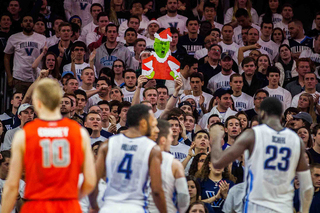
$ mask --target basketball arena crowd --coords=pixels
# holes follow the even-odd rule
[[[51,78],[58,81],[64,93],[60,106],[62,116],[74,120],[87,129],[90,135],[92,150],[96,158],[100,144],[113,135],[127,131],[126,118],[129,107],[138,104],[145,104],[151,108],[156,118],[167,120],[170,124],[173,138],[169,152],[182,163],[189,193],[187,206],[178,203],[175,212],[221,213],[242,212],[242,201],[244,190],[244,161],[242,156],[223,170],[214,169],[210,161],[211,141],[208,131],[211,126],[218,125],[226,132],[221,144],[223,150],[228,149],[244,130],[259,125],[260,104],[266,97],[274,97],[280,100],[283,106],[282,125],[294,130],[303,141],[306,148],[306,159],[310,166],[314,192],[310,213],[320,213],[320,93],[320,18],[320,1],[316,0],[126,0],[2,0],[0,4],[0,69],[1,73],[0,158],[0,191],[2,192],[8,173],[11,154],[10,150],[14,133],[37,117],[32,104],[32,95],[35,83],[44,78]],[[169,53],[180,62],[180,77],[174,80],[148,79],[143,73],[142,61],[155,54],[153,47],[156,36],[168,28],[170,32],[167,36],[171,37]],[[296,179],[293,183],[295,190],[291,212],[299,212],[299,183]],[[23,204],[25,182],[21,179],[17,201],[13,212],[18,212]],[[82,212],[89,212],[91,207],[87,197],[80,201]],[[105,180],[100,180],[98,202],[102,206],[102,198],[105,188]]]

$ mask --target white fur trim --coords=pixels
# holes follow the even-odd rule
[[[156,33],[155,32],[154,37],[160,40],[161,41],[170,41],[171,42],[172,41],[172,37],[168,35],[167,34],[167,39],[164,39],[160,37],[158,33]]]

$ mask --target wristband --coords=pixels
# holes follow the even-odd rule
[[[176,99],[177,98],[179,97],[177,96],[172,95],[172,97]]]

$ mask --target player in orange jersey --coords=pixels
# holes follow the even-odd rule
[[[34,90],[32,97],[34,108],[38,115],[38,118],[24,126],[23,130],[19,130],[14,136],[12,146],[12,156],[7,180],[4,187],[2,202],[2,213],[10,213],[16,201],[18,193],[19,181],[23,168],[25,168],[25,179],[26,185],[24,197],[26,201],[21,210],[22,213],[51,213],[55,212],[64,213],[64,212],[81,213],[81,211],[78,199],[83,197],[92,191],[96,182],[96,175],[93,157],[90,145],[90,139],[87,131],[75,122],[67,118],[62,118],[59,106],[61,101],[62,93],[59,85],[56,81],[46,78],[38,82]],[[84,181],[79,191],[77,186],[79,173],[83,173],[84,177]]]

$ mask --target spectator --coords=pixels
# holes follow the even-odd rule
[[[111,0],[110,3],[110,9],[109,13],[110,21],[115,24],[117,25],[115,26],[120,26],[122,23],[123,22],[127,20],[129,14],[128,13],[125,9],[125,3],[127,3],[123,0]]]
[[[299,96],[299,100],[298,103],[297,108],[299,111],[300,112],[305,112],[310,114],[312,118],[313,122],[313,123],[317,123],[318,117],[315,112],[315,109],[318,109],[318,105],[315,107],[314,99],[312,95],[307,93],[304,93]]]
[[[215,37],[211,36],[213,35],[209,35],[205,37],[204,42],[204,48],[201,49],[196,51],[194,55],[194,58],[198,59],[198,60],[202,58],[207,57],[208,53],[208,49],[212,46],[210,45],[217,44]]]
[[[313,147],[313,141],[310,131],[311,130],[305,127],[302,127],[298,129],[297,132],[298,135],[302,140],[303,141],[306,148],[307,149],[309,149]]]
[[[230,89],[230,76],[236,73],[232,70],[233,63],[232,56],[227,52],[225,52],[221,54],[221,58],[220,62],[221,66],[221,72],[220,72],[209,79],[207,87],[210,91],[211,90],[213,94],[216,90],[221,88],[226,89]]]
[[[210,78],[217,74],[221,71],[221,66],[219,65],[219,61],[221,56],[222,50],[221,46],[216,44],[212,44],[214,45],[211,45],[208,51],[208,60],[206,63],[199,67],[199,70],[202,74],[203,72],[204,83],[203,88],[207,88],[208,82]]]
[[[283,31],[283,30],[278,27],[274,27],[273,31],[271,35],[271,40],[277,44],[279,45],[286,44],[288,45],[288,40],[287,40]]]
[[[233,92],[233,93],[231,96],[234,102],[235,109],[238,111],[243,111],[248,110],[254,107],[253,103],[253,99],[252,96],[249,95],[243,92],[242,93],[243,83],[243,76],[239,74],[234,74],[230,76],[230,86]]]
[[[243,81],[244,85],[241,91],[251,96],[253,96],[255,92],[263,86],[263,81],[262,81],[257,77],[256,70],[257,67],[256,67],[254,59],[250,57],[245,57],[242,62],[242,68],[244,72],[242,75],[243,77]]]
[[[84,68],[91,67],[93,70],[94,68],[94,75],[97,76],[97,72],[95,68],[93,60],[94,60],[94,54],[93,52],[89,60],[89,64],[84,61],[84,57],[87,52],[87,48],[85,44],[84,43],[80,41],[76,41],[72,46],[70,50],[71,52],[71,63],[67,64],[63,66],[63,72],[67,71],[71,71],[75,74],[74,75],[80,83],[80,85],[82,81],[81,79],[81,75]]]
[[[169,92],[167,87],[163,85],[160,85],[156,87],[157,93],[158,93],[157,106],[157,114],[161,115],[164,111],[167,105],[169,97]]]
[[[200,172],[204,162],[207,156],[207,154],[205,153],[200,153],[198,154],[193,154],[193,156],[194,156],[188,172],[189,177],[191,176],[193,177],[200,174],[198,173]],[[192,198],[190,193],[190,199],[194,201],[197,199],[195,198],[199,199],[199,196],[195,197],[194,195]],[[189,155],[188,156],[189,158]]]
[[[265,50],[268,54],[270,57],[273,62],[278,54],[278,44],[271,40],[271,36],[273,29],[274,24],[270,21],[271,22],[265,21],[264,20],[261,24],[261,35],[258,41],[258,42],[261,46],[261,49]]]
[[[312,63],[310,59],[306,58],[301,58],[297,60],[297,70],[298,76],[295,78],[292,79],[294,80],[286,85],[286,89],[291,93],[292,97],[304,91],[305,84],[304,83],[304,77],[306,73],[310,73],[312,70]],[[317,91],[320,91],[319,85],[317,83],[316,89],[317,87]]]
[[[45,35],[46,28],[45,23],[44,21],[40,19],[41,20],[36,20],[35,25],[34,23],[33,31],[41,35],[42,35],[46,36]]]
[[[191,205],[195,202],[200,200],[200,195],[201,191],[200,186],[196,179],[194,178],[195,177],[190,175],[186,177],[188,186],[189,193],[190,199],[190,205]],[[200,155],[199,153],[199,156],[206,156],[206,154],[205,154]],[[203,164],[203,163],[204,162],[200,163]]]
[[[135,71],[131,69],[127,69],[129,70],[125,70],[123,76],[124,74],[124,87],[121,89],[124,96],[123,98],[125,102],[126,101],[127,101],[131,103],[135,92],[136,91],[136,87],[137,79]]]
[[[241,125],[241,132],[242,132],[247,129],[249,125],[249,121],[248,116],[244,111],[242,111],[238,112],[235,116],[238,118],[239,118]]]
[[[117,123],[119,119],[118,108],[120,104],[120,102],[116,100],[113,100],[109,102],[110,106],[110,114],[115,117],[116,121]]]
[[[145,39],[139,38],[135,40],[133,44],[134,48],[134,56],[132,56],[131,63],[131,64],[130,68],[134,70],[138,70],[140,66],[140,56],[141,52],[145,50],[146,46],[146,41],[144,40]]]
[[[183,61],[180,62],[180,76],[182,80],[183,84],[183,85],[180,91],[182,94],[183,90],[191,90],[190,81],[190,77],[193,73],[198,72],[198,60],[190,56],[186,56]],[[166,82],[165,84],[169,91],[169,94],[172,95],[174,91],[174,81],[166,80]]]
[[[309,213],[317,213],[320,207],[320,195],[319,191],[320,185],[320,165],[317,163],[312,165],[311,164],[310,168],[313,186],[314,188],[314,192],[312,202],[310,206]],[[301,209],[300,206],[299,193],[299,189],[297,189],[296,191],[295,189],[294,200],[294,206],[296,211],[298,211]]]
[[[76,96],[77,105],[75,110],[76,114],[82,118],[83,120],[86,116],[88,114],[84,112],[84,107],[86,106],[87,102],[88,101],[86,92],[82,90],[78,89],[74,91],[74,93]]]
[[[108,101],[103,100],[98,102],[98,106],[100,107],[101,111],[102,131],[103,130],[115,134],[117,130],[116,124],[116,120],[114,116],[110,114],[110,105]]]
[[[186,23],[186,27],[188,31],[188,34],[185,35],[180,37],[179,40],[179,44],[183,46],[187,51],[188,54],[192,56],[194,55],[196,51],[202,49],[202,48],[204,44],[204,38],[200,35],[198,35],[199,25],[199,20],[195,18],[188,18],[187,22]]]
[[[211,156],[209,153],[204,163],[199,176],[198,176],[201,189],[201,200],[207,204],[207,205],[212,207],[215,212],[221,213],[223,206],[224,202],[228,195],[229,189],[233,187],[234,183],[230,179],[230,175],[228,171],[228,166],[224,169],[215,169],[210,162]]]
[[[320,93],[316,91],[316,86],[318,82],[316,77],[315,73],[306,73],[304,76],[304,88],[305,90],[298,94],[293,97],[291,106],[293,107],[297,107],[299,98],[301,94],[306,93],[313,95],[315,97],[320,95]],[[316,104],[318,104],[317,102]]]
[[[184,16],[178,14],[178,0],[167,0],[166,9],[167,7],[167,14],[158,18],[157,21],[159,22],[160,26],[160,28],[167,28],[172,27],[176,28],[179,32],[180,35],[184,35],[183,34],[186,30],[186,26],[185,24],[188,18]]]
[[[147,32],[146,36],[147,38],[146,42],[147,44],[147,48],[153,48],[154,41],[155,39],[154,34],[160,29],[160,25],[158,21],[154,20],[150,20],[147,28]]]
[[[173,140],[170,149],[170,153],[173,154],[175,158],[182,162],[187,156],[188,155],[188,151],[190,147],[184,144],[179,142],[180,134],[182,131],[182,125],[178,118],[174,117],[169,117],[168,122],[170,123],[172,132]]]
[[[238,56],[237,58],[238,53],[239,45],[234,42],[233,41],[232,39],[234,35],[234,31],[233,27],[229,24],[227,24],[223,26],[221,30],[222,38],[222,42],[221,40],[218,44],[222,47],[223,51],[222,49],[223,52],[227,52],[231,55],[232,59],[236,62],[238,61]]]
[[[143,16],[143,6],[141,2],[137,0],[133,0],[130,7],[130,12],[131,16],[135,16],[139,18],[138,23],[137,33],[142,34],[144,33],[147,28],[149,21],[149,19],[145,16]],[[125,31],[129,26],[129,21],[123,21],[120,26],[119,29],[119,35],[122,36],[123,36]]]
[[[12,26],[11,28],[14,33],[17,33],[22,31],[23,29],[21,25],[21,24],[23,20],[21,16],[20,15],[22,8],[20,6],[20,2],[17,0],[9,0],[9,4],[8,5],[7,10],[10,14],[12,18]]]
[[[114,81],[113,83],[117,86],[122,87],[124,84],[124,72],[126,69],[126,64],[120,59],[116,59],[118,60],[115,60],[112,66],[112,70],[114,75]]]
[[[303,25],[301,21],[297,20],[292,20],[291,22],[290,20],[288,27],[290,34],[291,38],[289,40],[289,46],[290,46],[293,58],[295,59],[299,58],[300,55],[303,50],[308,50],[312,49],[313,45],[313,39],[304,35]]]
[[[126,126],[127,114],[129,107],[130,109],[131,104],[130,102],[124,101],[122,102],[121,102],[118,108],[119,119],[120,117],[119,121],[116,126],[117,130],[121,127]]]
[[[6,110],[3,114],[0,115],[0,119],[2,126],[8,130],[11,130],[13,126],[14,122],[14,118],[23,99],[23,93],[19,92],[15,92],[11,98],[11,103],[10,101],[11,109]]]
[[[226,24],[230,23],[235,26],[236,26],[237,20],[236,22],[237,15],[236,17],[236,12],[240,10],[238,9],[243,9],[248,11],[249,19],[252,23],[257,24],[258,24],[259,20],[258,21],[259,17],[257,13],[257,12],[252,6],[251,0],[244,1],[236,0],[235,3],[234,7],[229,8],[226,12],[225,15],[224,20],[224,24]],[[238,22],[239,24],[239,21]]]
[[[92,31],[88,32],[85,39],[86,43],[86,44],[91,52],[92,51],[95,49],[99,48],[102,43],[103,38],[105,35],[106,30],[106,26],[109,24],[109,20],[108,15],[106,12],[100,12],[97,16],[97,22],[98,26]]]
[[[222,147],[222,150],[224,150],[233,145],[235,141],[236,138],[240,135],[241,131],[241,123],[240,119],[235,116],[230,116],[226,119],[225,124],[225,131],[227,134],[227,140]]]
[[[81,35],[79,39],[79,40],[85,42],[83,43],[87,43],[86,38],[86,37],[88,34],[89,33],[94,32],[94,31],[98,25],[98,19],[97,21],[98,15],[99,13],[103,12],[103,8],[101,4],[97,3],[93,3],[90,8],[90,13],[92,17],[92,21],[83,27],[81,31]]]
[[[282,21],[275,24],[274,28],[280,28],[282,30],[284,29],[286,37],[288,40],[290,37],[290,35],[288,27],[289,22],[291,21],[294,15],[293,12],[293,6],[290,4],[287,3],[282,6],[282,10],[281,14],[283,18],[282,17]]]
[[[46,38],[47,46],[49,48],[54,45],[58,44],[58,43],[60,39],[59,29],[59,25],[65,21],[60,17],[56,17],[53,22],[53,26],[52,29],[53,33],[52,33],[53,35],[49,37]]]
[[[10,14],[9,13],[5,13],[0,15],[0,58],[4,59],[4,54],[3,52],[5,48],[8,39],[12,34],[12,19]],[[4,69],[4,65],[3,61],[1,62],[0,63],[0,69],[2,70]]]
[[[45,36],[37,34],[33,32],[33,27],[34,25],[33,18],[27,15],[23,17],[21,26],[23,27],[23,32],[17,33],[9,37],[4,53],[5,53],[4,62],[6,72],[9,86],[14,86],[16,90],[22,91],[26,92],[29,87],[35,79],[33,71],[31,62],[35,60],[39,56],[42,49],[45,45],[46,40]],[[12,69],[11,65],[10,61],[13,55],[14,59],[13,67]],[[24,49],[26,51],[21,51]],[[11,70],[13,71],[11,75]]]
[[[206,113],[199,122],[199,124],[203,130],[206,126],[206,122],[207,122],[209,117],[213,114],[217,114],[221,120],[222,123],[224,123],[229,116],[237,114],[235,110],[234,112],[231,108],[232,103],[231,94],[233,93],[231,89],[226,90],[222,88],[219,88],[214,94],[215,99],[217,103],[217,105],[212,108],[210,112]]]
[[[186,57],[187,53],[186,49],[182,46],[178,44],[179,36],[179,32],[176,28],[172,27],[170,27],[170,31],[172,35],[172,41],[170,43],[170,50],[172,54],[172,56],[176,58],[179,61],[184,61],[182,60]]]
[[[216,16],[216,4],[209,1],[205,3],[203,7],[203,14],[202,21],[209,21],[211,23],[212,27],[212,29],[217,28],[220,30],[222,30],[223,25],[217,22],[215,22]]]
[[[1,150],[9,150],[11,149],[12,141],[14,135],[18,130],[22,129],[24,125],[28,122],[33,120],[34,118],[34,110],[32,105],[27,104],[23,104],[18,108],[17,115],[17,116],[21,123],[20,122],[20,126],[17,127],[7,131],[5,135],[3,143],[1,145]]]
[[[243,198],[245,195],[245,183],[240,183],[238,184],[237,184],[229,190],[228,196],[227,197],[224,203],[222,211],[225,213],[242,213],[243,207]]]
[[[74,105],[74,104],[71,98],[66,94],[65,94],[62,99],[61,102],[60,106],[60,110],[62,117],[66,118],[70,118],[70,120],[72,116],[71,112],[72,114],[72,109]]]
[[[52,46],[47,50],[50,52],[56,53],[54,54],[58,56],[58,64],[61,71],[63,67],[66,64],[71,63],[71,50],[70,50],[73,44],[72,40],[71,42],[71,37],[73,33],[72,30],[71,24],[67,23],[68,22],[64,22],[59,25],[60,42]]]
[[[131,56],[134,56],[134,42],[136,41],[138,33],[137,33],[135,29],[130,27],[131,28],[126,29],[125,33],[124,34],[124,38],[122,42],[123,44],[124,42],[124,46],[128,48],[130,52]]]
[[[260,105],[263,100],[268,97],[269,97],[269,93],[267,91],[262,89],[258,89],[255,93],[253,97],[254,101],[254,108],[247,110],[244,112],[248,115],[248,119],[251,120],[254,116],[258,115],[258,114],[260,110]]]
[[[306,127],[306,128],[310,129],[311,126],[313,121],[312,122],[312,118],[309,113],[303,112],[299,112],[298,114],[294,115],[292,115],[294,121],[293,124],[293,130],[296,131],[300,128],[302,127]]]
[[[102,69],[100,68],[107,67],[111,68],[113,64],[115,60],[120,59],[125,62],[125,65],[128,66],[131,64],[131,56],[130,52],[121,42],[117,42],[116,39],[118,35],[117,31],[117,26],[113,24],[109,24],[106,28],[106,35],[107,41],[100,46],[97,50],[97,51],[95,59],[95,65],[98,71]]]
[[[269,97],[274,97],[280,100],[283,105],[283,111],[284,111],[289,107],[291,106],[292,96],[291,98],[291,93],[287,90],[279,86],[280,73],[279,69],[273,66],[267,68],[267,78],[269,82],[269,85],[263,88],[264,90],[268,91],[269,95]]]
[[[64,92],[69,94],[73,94],[75,90],[77,90],[79,85],[77,79],[72,76],[72,77],[66,80],[64,87]]]
[[[101,135],[102,126],[101,121],[101,116],[99,113],[95,112],[89,112],[85,119],[84,127],[85,126],[87,128],[91,128],[92,130],[92,132],[90,136],[91,140],[91,145],[95,143],[97,141],[105,141],[107,138]]]
[[[92,4],[92,2],[90,1],[81,2],[73,0],[65,0],[64,3],[64,9],[67,20],[71,19],[74,15],[78,15],[80,17],[78,18],[82,20],[82,26],[86,26],[88,24],[92,21],[92,17],[90,13],[92,11],[90,11]]]
[[[123,102],[123,94],[120,88],[116,86],[112,88],[109,94],[109,95],[111,99],[112,100],[116,100],[120,102],[120,103]]]
[[[291,82],[293,78],[298,76],[298,74],[296,66],[296,62],[297,61],[293,60],[290,47],[286,44],[282,44],[279,48],[279,56],[278,62],[275,63],[275,65],[280,71],[280,86],[285,87],[286,87],[287,84]]]
[[[313,131],[313,135],[314,143],[313,147],[309,149],[309,151],[311,155],[314,162],[319,164],[320,162],[320,126],[319,124],[314,127],[312,133]]]

